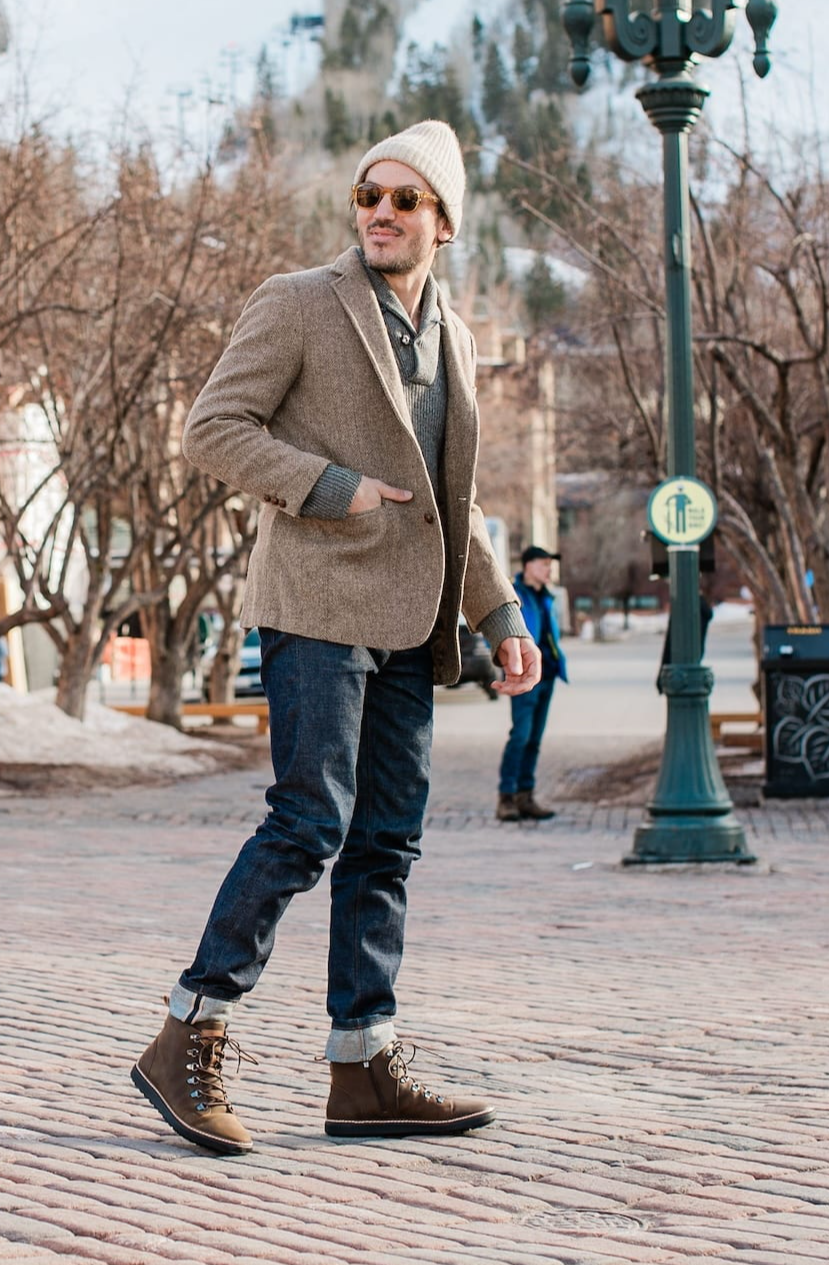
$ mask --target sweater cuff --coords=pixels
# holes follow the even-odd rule
[[[479,629],[489,644],[494,654],[505,639],[512,636],[530,638],[530,634],[527,628],[517,602],[508,602],[496,608],[480,622]]]
[[[329,464],[314,485],[300,508],[300,516],[329,520],[345,519],[362,477],[359,473],[349,469]]]

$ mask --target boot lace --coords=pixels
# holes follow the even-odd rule
[[[398,1083],[398,1088],[407,1087],[414,1094],[420,1094],[427,1100],[433,1099],[439,1104],[444,1102],[443,1096],[434,1094],[409,1075],[409,1066],[416,1056],[417,1047],[413,1045],[408,1060],[404,1056],[404,1047],[402,1041],[396,1040],[386,1051],[386,1057],[388,1061],[388,1074]]]
[[[203,1112],[216,1108],[221,1108],[232,1113],[234,1109],[230,1103],[223,1082],[223,1061],[227,1051],[236,1056],[235,1074],[239,1071],[242,1061],[258,1065],[258,1059],[243,1050],[237,1042],[225,1035],[210,1035],[191,1030],[189,1037],[194,1044],[187,1051],[187,1056],[195,1061],[186,1063],[186,1068],[191,1074],[187,1079],[187,1084],[191,1086],[190,1098],[199,1100],[196,1104],[196,1111]]]

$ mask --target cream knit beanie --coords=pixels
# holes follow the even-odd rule
[[[445,122],[429,119],[416,124],[377,143],[362,158],[355,173],[353,184],[361,183],[370,167],[376,163],[385,160],[397,161],[410,167],[421,175],[440,198],[452,235],[456,237],[460,228],[465,187],[465,168],[458,138],[453,129]]]

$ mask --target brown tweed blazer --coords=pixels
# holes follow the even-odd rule
[[[183,453],[195,466],[263,501],[242,611],[242,622],[341,643],[393,650],[420,646],[432,633],[436,683],[452,683],[458,676],[457,616],[460,608],[473,629],[497,607],[516,598],[494,555],[482,514],[475,502],[474,474],[478,443],[478,415],[474,396],[475,350],[471,333],[441,298],[448,399],[439,511],[409,415],[396,361],[377,300],[355,247],[328,266],[270,278],[254,292],[240,316],[228,346],[194,404],[184,430]],[[300,516],[300,508],[329,461],[415,493],[408,503],[385,502],[377,509],[333,522]]]

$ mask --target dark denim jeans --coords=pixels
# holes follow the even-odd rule
[[[400,653],[334,644],[262,628],[262,677],[269,703],[271,746],[275,783],[267,792],[268,815],[244,846],[219,890],[192,967],[180,977],[184,988],[207,997],[232,1000],[253,988],[272,952],[278,922],[294,894],[314,887],[332,857],[328,1008],[334,1029],[364,1029],[395,1015],[394,986],[402,955],[406,906],[405,881],[418,855],[429,782],[433,706],[432,661],[428,646]]]
[[[550,678],[539,682],[531,691],[511,698],[512,725],[500,766],[499,790],[501,794],[514,794],[519,791],[533,790],[535,785],[535,773],[556,678]]]

